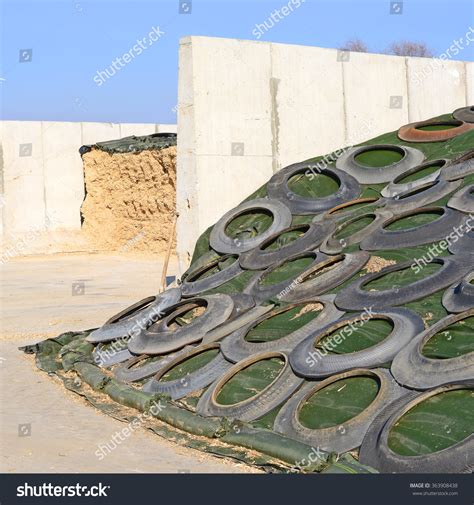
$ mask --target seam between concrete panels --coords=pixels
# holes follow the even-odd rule
[[[45,165],[44,154],[45,150],[44,141],[44,123],[42,120],[40,128],[41,157],[41,163],[43,179],[43,192],[44,214],[44,230],[48,230],[49,226],[48,225],[49,221],[48,214],[48,209],[46,189],[46,176]]]
[[[280,139],[280,121],[278,107],[278,90],[280,79],[273,77],[273,44],[270,44],[269,48],[270,52],[270,80],[269,84],[270,88],[271,108],[270,113],[271,135],[272,168],[272,172],[275,173],[280,169],[279,149]]]
[[[410,106],[411,102],[409,76],[409,72],[408,57],[404,57],[405,71],[405,77],[407,93],[407,106],[408,122],[409,124],[412,120],[411,108]]]
[[[465,60],[463,63],[464,74],[463,83],[464,81],[465,93],[465,105],[467,106],[471,105],[469,103],[468,84],[468,72],[467,63]]]
[[[347,104],[346,102],[347,98],[346,96],[345,81],[344,62],[341,61],[340,64],[341,68],[342,86],[342,95],[343,113],[344,135],[344,145],[348,145],[349,140],[348,139],[348,127],[347,108]]]

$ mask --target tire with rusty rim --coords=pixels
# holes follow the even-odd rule
[[[442,142],[456,137],[474,129],[474,125],[457,120],[442,120],[438,121],[428,120],[408,124],[401,127],[398,131],[398,136],[401,140],[409,142]],[[433,126],[444,126],[451,126],[453,127],[440,130],[423,130],[419,128]]]
[[[288,399],[302,384],[303,380],[294,374],[289,364],[287,354],[279,352],[267,352],[254,355],[241,361],[234,365],[209,387],[201,397],[195,411],[204,416],[215,416],[244,421],[252,421],[264,415]],[[260,361],[272,358],[281,358],[286,362],[276,379],[257,394],[245,400],[235,404],[225,405],[217,403],[217,395],[225,384],[238,373],[248,367]]]
[[[471,379],[474,371],[474,352],[447,359],[435,359],[426,357],[422,353],[423,346],[435,335],[449,326],[474,315],[474,308],[462,313],[447,316],[421,333],[406,346],[395,358],[391,366],[392,373],[397,381],[404,386],[416,389],[427,389],[451,382]]]
[[[378,414],[389,404],[406,392],[396,383],[388,370],[384,369],[357,369],[334,375],[322,381],[305,383],[302,388],[287,401],[279,412],[274,423],[274,430],[286,436],[327,452],[332,452],[340,454],[356,448],[360,446],[369,427]],[[313,395],[327,386],[340,380],[352,377],[363,377],[367,376],[377,380],[379,384],[379,390],[376,397],[365,410],[341,425],[318,429],[312,429],[304,426],[298,419],[299,412],[306,401]]]
[[[367,145],[348,149],[345,153],[340,156],[336,162],[336,167],[346,172],[354,177],[360,184],[372,184],[387,183],[408,170],[422,163],[425,158],[424,154],[420,150],[410,147],[393,144],[382,144],[380,145]],[[356,157],[364,153],[375,150],[387,150],[396,152],[402,155],[402,159],[398,161],[382,167],[374,168],[358,163]]]
[[[400,455],[391,450],[388,445],[388,439],[389,433],[401,417],[411,409],[425,400],[441,393],[462,389],[470,389],[474,388],[474,383],[472,380],[465,383],[449,384],[421,393],[412,392],[397,399],[386,407],[375,419],[368,429],[361,446],[359,453],[359,462],[368,465],[383,473],[458,473],[471,472],[474,464],[474,435],[472,434],[463,440],[445,449],[432,453],[415,456],[406,456]]]
[[[382,320],[389,321],[393,327],[391,333],[380,342],[368,348],[346,354],[334,354],[324,353],[316,350],[315,345],[326,337],[341,328],[350,328],[351,334],[355,331],[353,328],[355,323],[363,325],[365,313],[351,314],[328,325],[318,330],[299,343],[290,354],[290,364],[297,375],[310,379],[317,379],[329,376],[333,374],[359,368],[371,368],[378,367],[390,361],[418,334],[424,329],[423,320],[415,313],[405,308],[392,308],[381,311],[371,311],[368,320]],[[340,332],[349,333],[348,329]]]
[[[226,358],[235,363],[254,354],[262,352],[278,351],[290,353],[298,343],[305,339],[308,335],[330,323],[339,319],[344,313],[335,308],[333,303],[334,295],[323,296],[314,298],[306,302],[292,304],[276,308],[237,330],[225,338],[222,342],[221,347],[221,351]],[[258,325],[267,320],[301,305],[302,309],[308,304],[316,304],[319,303],[323,305],[323,309],[319,315],[303,326],[283,337],[278,339],[266,342],[250,342],[245,339],[248,333]]]

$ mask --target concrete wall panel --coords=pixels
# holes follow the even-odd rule
[[[11,121],[3,124],[2,133],[4,202],[4,231],[10,233],[28,232],[32,230],[44,230],[46,213],[44,193],[44,173],[41,122],[33,122]]]
[[[449,112],[466,105],[466,75],[464,62],[424,58],[407,58],[409,103],[409,116],[410,122],[419,121]]]
[[[84,199],[84,181],[82,163],[78,148],[82,141],[81,130],[81,124],[70,122],[42,122],[42,132],[44,159],[44,174],[46,211],[50,221],[48,229],[79,229],[81,225],[80,207]]]
[[[405,58],[375,54],[349,52],[348,61],[343,62],[344,86],[344,96],[346,116],[346,145],[355,145],[367,139],[398,128],[402,125],[409,122],[408,113],[408,96]],[[338,99],[342,103],[341,94]]]
[[[277,160],[275,170],[291,164],[318,155],[323,155],[332,151],[340,146],[344,138],[344,106],[340,98],[343,94],[342,63],[337,60],[337,51],[332,49],[323,49],[312,47],[271,44],[273,89],[274,144],[275,148],[273,153]]]

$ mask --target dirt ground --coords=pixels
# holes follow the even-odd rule
[[[17,351],[18,346],[32,343],[68,330],[79,330],[98,326],[117,311],[145,296],[156,293],[161,275],[162,260],[155,258],[135,257],[120,255],[88,255],[78,254],[41,256],[12,259],[3,265],[1,299],[0,378],[0,472],[191,472],[227,473],[256,471],[248,466],[181,447],[144,430],[136,431],[101,461],[94,454],[100,444],[106,442],[126,425],[103,414],[72,393],[65,390],[59,382],[36,369],[32,357]],[[177,259],[172,259],[168,273],[177,274]]]

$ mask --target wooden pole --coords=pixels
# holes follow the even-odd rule
[[[166,276],[170,257],[175,234],[176,226],[178,215],[176,212],[175,215],[172,226],[168,247],[162,272],[161,283],[161,291],[165,291],[166,287]]]

